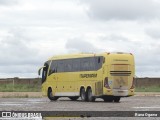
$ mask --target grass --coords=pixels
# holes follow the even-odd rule
[[[30,97],[26,94],[27,95],[12,95],[2,96],[2,98],[28,98]]]
[[[149,87],[144,86],[140,87],[136,87],[135,90],[137,92],[160,92],[160,85],[156,85],[158,86],[147,86]]]
[[[13,87],[13,84],[0,84],[0,92],[41,92],[41,85],[35,84],[31,85],[21,84],[15,84]],[[137,92],[160,92],[160,85],[156,85],[158,86],[150,86],[146,87],[144,86],[140,87],[136,87],[135,90]]]
[[[20,84],[14,84],[16,85],[10,84],[0,84],[0,92],[40,92],[41,91],[40,86],[36,84],[32,85]]]

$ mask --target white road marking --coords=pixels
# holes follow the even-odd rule
[[[149,107],[134,107],[132,108],[139,109],[148,109],[146,108],[151,109],[160,109],[160,106],[156,107],[153,106]]]
[[[29,105],[41,103],[45,103],[41,101],[35,101],[33,102],[0,102],[0,106],[8,106],[21,105],[19,106],[25,105]]]

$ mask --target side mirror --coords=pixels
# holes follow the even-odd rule
[[[47,66],[44,66],[40,68],[39,68],[38,73],[39,77],[41,73],[41,69],[45,68]]]

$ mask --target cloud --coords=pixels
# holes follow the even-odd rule
[[[81,52],[90,52],[94,53],[101,52],[130,52],[134,54],[136,63],[136,75],[141,76],[158,76],[160,73],[160,68],[157,67],[160,60],[160,46],[159,37],[160,15],[159,0],[86,0],[82,2],[79,0],[38,0],[0,0],[0,18],[1,22],[0,27],[0,57],[1,55],[0,64],[0,76],[12,77],[16,76],[21,77],[26,77],[28,76],[37,77],[37,69],[42,66],[44,61],[46,61],[48,57],[61,54],[66,54]],[[148,23],[144,21],[152,20],[148,22]]]
[[[158,77],[160,73],[160,67],[158,67],[158,66],[160,59],[160,54],[156,53],[159,51],[160,51],[160,48],[156,47],[157,46],[153,47],[153,44],[155,43],[151,43],[151,40],[150,43],[138,42],[136,42],[138,43],[133,45],[132,49],[134,49],[133,52],[135,59],[136,75],[140,77]]]
[[[28,35],[25,35],[25,30],[18,28],[13,28],[11,29],[10,29],[5,37],[1,38],[0,43],[0,53],[1,57],[0,62],[0,73],[11,75],[9,74],[13,73],[24,73],[24,77],[25,75],[25,73],[32,73],[30,74],[36,73],[35,69],[38,69],[38,65],[39,66],[41,61],[39,60],[40,56],[37,49],[31,47],[30,44],[31,41],[26,36]]]
[[[139,19],[148,20],[158,18],[159,20],[160,16],[160,13],[159,15],[160,9],[160,3],[154,0],[117,0],[90,0],[86,1],[82,1],[88,5],[87,11],[89,16],[92,18],[104,20],[135,20]]]
[[[37,51],[34,49],[30,48],[29,44],[30,42],[28,38],[27,38],[25,34],[24,36],[24,31],[19,28],[13,28],[15,29],[10,29],[10,32],[9,30],[8,35],[3,38],[2,39],[0,42],[1,47],[0,49],[1,49],[0,53],[2,56],[1,55],[1,59],[0,63],[2,63],[6,65],[10,63],[13,64],[11,63],[18,64],[23,64],[27,62],[27,60],[29,64],[29,61],[28,60],[32,57],[33,59],[35,54],[36,56]],[[9,59],[10,58],[12,59]]]
[[[99,42],[99,44],[100,44],[102,48],[106,48],[108,52],[128,52],[126,53],[131,52],[133,52],[137,43],[137,42],[132,40],[131,38],[126,35],[123,35],[119,33],[113,33],[109,34],[106,34],[105,36],[105,34],[101,36],[100,36],[97,38]]]
[[[44,0],[17,0],[18,4],[15,6],[10,6],[0,7],[0,18],[1,22],[0,26],[8,26],[10,27],[11,25],[16,26],[34,26],[52,26],[54,27],[60,25],[64,26],[65,23],[71,23],[80,21],[86,18],[87,18],[82,7],[77,5],[77,1],[75,0],[68,0],[70,1],[62,0],[46,0],[44,3]],[[6,4],[11,4],[10,2],[6,2]],[[4,4],[3,2],[2,6]],[[10,0],[6,0],[8,1]]]
[[[79,38],[72,38],[74,39],[69,39],[66,43],[65,47],[70,51],[68,52],[88,52],[86,53],[90,52],[92,53],[95,52],[99,52],[102,50],[96,47],[92,44],[90,42],[83,40]]]
[[[160,39],[160,32],[159,34],[160,28],[158,27],[159,28],[155,27],[157,28],[149,28],[145,30],[145,33],[151,37],[152,38],[157,40]]]
[[[115,34],[111,34],[107,36],[101,36],[100,39],[104,41],[107,40],[117,42],[129,42],[129,38],[126,37],[122,35]]]
[[[18,3],[18,1],[16,0],[0,0],[0,6],[3,5],[14,5]]]

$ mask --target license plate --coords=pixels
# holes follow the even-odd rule
[[[123,93],[125,91],[118,91],[118,93]]]

